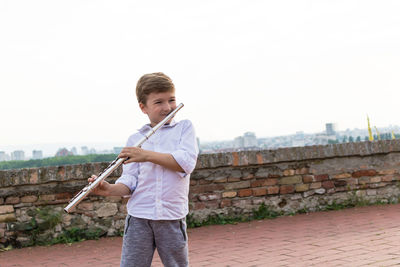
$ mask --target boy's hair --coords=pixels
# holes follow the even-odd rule
[[[139,103],[146,104],[147,96],[151,93],[156,92],[154,93],[167,92],[173,92],[175,89],[174,85],[172,81],[168,76],[161,72],[157,72],[155,73],[151,73],[143,75],[137,82],[136,91],[137,99]]]

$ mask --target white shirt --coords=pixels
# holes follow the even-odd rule
[[[123,165],[123,171],[122,176],[115,182],[124,184],[131,190],[132,194],[127,204],[127,211],[129,215],[140,218],[155,220],[175,220],[184,218],[188,213],[188,198],[190,179],[190,175],[194,169],[196,164],[199,151],[193,125],[189,120],[185,120],[178,122],[172,121],[169,125],[165,125],[159,129],[147,140],[143,143],[142,148],[148,150],[164,153],[170,153],[185,172],[176,172],[150,162],[136,163],[136,162]],[[144,135],[147,131],[151,129],[149,124],[145,124],[137,133],[130,136],[127,142],[127,146],[134,146]]]

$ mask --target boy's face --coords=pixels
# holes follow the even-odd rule
[[[147,114],[150,120],[151,126],[153,127],[165,118],[170,112],[176,108],[175,92],[171,91],[173,92],[151,93],[148,95],[147,100],[145,104],[139,102],[139,105],[143,113]],[[167,122],[168,123],[171,121]]]

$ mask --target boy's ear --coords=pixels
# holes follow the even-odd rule
[[[144,114],[147,114],[145,107],[146,107],[145,104],[144,104],[140,102],[139,105],[139,106],[141,110]]]

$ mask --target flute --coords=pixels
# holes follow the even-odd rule
[[[70,200],[68,205],[63,210],[68,213],[77,205],[96,187],[116,169],[125,161],[129,158],[117,158],[111,162],[109,166],[102,172],[99,175],[95,180],[87,185],[74,197]],[[182,102],[160,122],[146,133],[142,139],[137,142],[134,146],[137,147],[141,147],[144,142],[166,123],[175,116],[175,114],[184,106]]]

